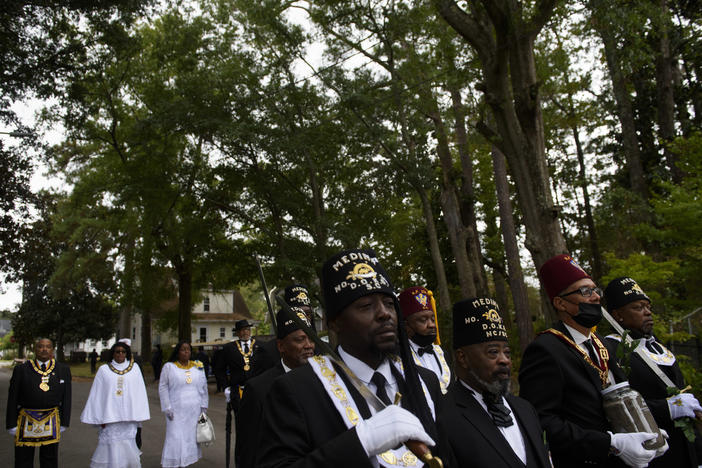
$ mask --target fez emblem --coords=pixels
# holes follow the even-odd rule
[[[636,291],[643,295],[645,295],[644,292],[640,286],[636,283],[635,282],[632,286],[632,290]]]
[[[489,309],[488,311],[482,314],[482,315],[485,319],[490,321],[493,322],[501,322],[501,319],[499,315],[495,309]]]
[[[310,326],[310,323],[305,313],[297,310],[296,314],[300,320],[308,326]]]
[[[304,291],[300,291],[295,297],[295,301],[303,304],[308,305],[309,303],[309,299],[307,295]]]
[[[424,307],[428,306],[427,305],[428,298],[426,294],[422,293],[417,293],[419,294],[415,295],[415,299],[418,303]]]
[[[569,263],[574,267],[584,272],[584,269],[581,267],[579,265],[572,257],[568,256],[565,257],[565,260]]]
[[[374,278],[377,274],[373,268],[369,265],[365,263],[359,263],[354,265],[353,269],[345,279],[350,279],[355,281],[361,279],[367,279]]]

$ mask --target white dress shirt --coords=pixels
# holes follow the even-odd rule
[[[591,336],[591,332],[586,336],[577,330],[564,323],[566,328],[572,337],[577,346],[582,350],[589,356],[589,352],[587,348],[584,344],[585,341],[590,340]],[[615,380],[611,370],[608,370],[608,382],[611,384],[615,383]],[[597,349],[595,349],[595,353],[598,354],[599,359],[599,354]],[[595,364],[601,364],[600,362]]]

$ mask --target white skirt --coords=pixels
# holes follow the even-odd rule
[[[136,444],[137,422],[118,422],[108,424],[103,428],[99,428],[98,439],[98,445],[91,459],[91,468],[141,468],[140,457],[141,453]]]

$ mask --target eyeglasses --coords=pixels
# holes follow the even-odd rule
[[[601,289],[597,287],[591,288],[592,287],[583,286],[573,291],[566,293],[560,295],[559,297],[565,297],[574,294],[578,293],[585,297],[589,297],[594,293],[600,296],[604,295]]]

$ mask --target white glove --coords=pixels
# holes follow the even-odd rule
[[[170,421],[174,420],[174,412],[171,410],[167,410],[168,411],[165,411],[166,416]]]
[[[434,441],[427,434],[418,418],[408,411],[399,406],[390,405],[368,419],[359,421],[356,427],[357,435],[368,456],[380,454],[408,440],[416,440],[424,443],[431,447],[435,445]]]
[[[680,394],[672,396],[667,399],[670,415],[673,420],[683,417],[688,417],[695,418],[695,414],[694,411],[702,411],[702,407],[693,394],[685,393],[680,393]]]
[[[67,428],[66,426],[60,426],[60,432],[64,432]]]
[[[664,445],[657,449],[656,450],[656,454],[654,458],[657,458],[663,455],[669,448],[667,441],[669,438],[668,432],[663,429],[659,428],[659,433],[663,436],[664,444]]]
[[[17,431],[17,426],[14,427],[7,430],[10,435],[15,436]]]
[[[231,387],[226,387],[224,391],[224,392],[226,403],[230,403],[230,401]]]
[[[610,445],[615,449],[615,455],[619,457],[628,465],[635,468],[642,468],[647,467],[649,462],[656,456],[656,450],[649,450],[644,448],[642,444],[646,441],[657,438],[657,433],[640,432],[632,433],[624,433],[612,434],[610,431],[611,441]]]

